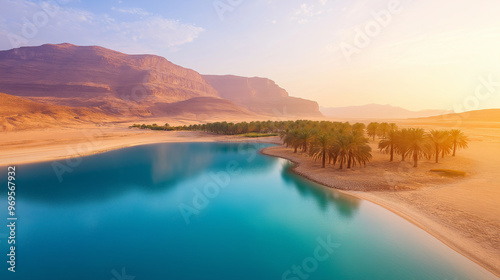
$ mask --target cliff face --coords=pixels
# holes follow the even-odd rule
[[[152,55],[128,55],[100,47],[85,47],[68,44],[46,45],[38,47],[26,47],[0,52],[0,91],[19,96],[35,97],[76,98],[83,98],[87,100],[94,98],[113,98],[140,103],[163,102],[174,102],[181,101],[196,97],[217,97],[217,92],[196,72],[176,65],[161,57]],[[75,101],[68,100],[68,105],[80,105]]]
[[[287,116],[300,117],[321,117],[322,115],[319,110],[319,106],[316,102],[300,98],[290,97],[287,92],[273,81],[265,78],[250,78],[227,75],[226,76],[208,75],[202,76],[216,89],[221,97],[232,101],[236,104],[256,113],[279,117]]]
[[[0,92],[24,98],[44,104],[90,108],[114,118],[186,115],[203,116],[213,116],[219,113],[231,120],[231,114],[236,118],[302,117],[321,116],[317,102],[297,98],[289,97],[287,92],[269,79],[257,78],[247,78],[232,76],[203,76],[195,71],[178,66],[161,57],[153,55],[129,55],[96,46],[77,46],[69,44],[61,44],[55,45],[48,44],[36,47],[25,47],[0,52]]]

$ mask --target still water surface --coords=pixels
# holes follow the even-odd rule
[[[289,172],[290,165],[288,161],[258,154],[258,150],[269,145],[263,144],[207,143],[169,143],[128,148],[82,158],[73,162],[59,161],[17,166],[17,224],[16,273],[7,272],[7,230],[5,226],[0,227],[1,279],[51,280],[92,279],[140,280],[169,279],[253,279],[322,279],[496,279],[492,275],[403,219],[376,205],[335,192],[303,179]],[[7,218],[6,183],[6,167],[0,178],[3,187],[0,196],[1,217]],[[53,166],[68,171],[58,178]]]

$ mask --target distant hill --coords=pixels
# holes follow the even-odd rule
[[[269,79],[255,77],[251,78],[229,75],[222,76],[214,75],[204,75],[203,77],[217,90],[220,96],[233,102],[237,105],[245,108],[255,113],[279,117],[285,116],[302,117],[322,117],[319,106],[317,102],[294,97],[290,97],[286,90],[280,87],[273,81]]]
[[[104,121],[115,121],[116,118],[109,116],[97,109],[81,108],[74,108],[66,106],[47,104],[35,102],[28,99],[0,93],[0,131],[26,129],[41,128],[53,126],[57,126],[72,125],[84,123],[100,123]]]
[[[399,107],[395,107],[390,105],[368,104],[369,105],[343,107],[329,108],[321,107],[320,110],[326,116],[331,118],[342,119],[398,119],[417,118],[441,115],[448,113],[450,111],[440,110],[434,110],[412,111]]]
[[[416,120],[427,121],[455,122],[459,121],[464,122],[500,122],[500,109],[486,109],[482,110],[478,110],[459,113],[454,113],[431,117],[414,119]]]

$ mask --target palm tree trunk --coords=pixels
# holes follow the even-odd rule
[[[419,153],[415,152],[413,154],[414,163],[414,167],[418,167],[418,154]]]
[[[394,146],[395,145],[391,144],[390,149],[390,161],[392,162],[393,161],[394,149],[393,150]]]
[[[294,153],[297,153],[298,146],[295,146],[294,149]]]
[[[350,169],[351,167],[351,159],[352,159],[351,155],[349,155],[348,160],[348,164],[347,168]]]
[[[453,157],[455,157],[457,143],[455,142],[454,141],[453,150]]]
[[[322,168],[325,168],[326,162],[326,151],[327,150],[323,149],[322,158]]]
[[[435,146],[436,151],[435,162],[436,163],[438,163],[439,157],[439,149],[437,143]]]

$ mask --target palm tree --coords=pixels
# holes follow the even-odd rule
[[[432,144],[433,146],[433,152],[435,155],[435,162],[438,163],[439,161],[439,156],[440,152],[443,152],[443,156],[444,155],[446,147],[446,141],[448,137],[448,133],[447,131],[439,130],[431,130],[427,135],[427,137]]]
[[[445,138],[442,144],[441,151],[441,157],[444,158],[446,154],[447,155],[451,154],[453,148],[453,144],[452,140],[450,136],[450,131],[445,131],[444,134],[445,134]]]
[[[363,132],[366,128],[366,125],[362,123],[356,123],[352,125],[352,131],[357,131],[363,133]]]
[[[373,141],[375,141],[375,137],[377,134],[377,132],[379,124],[378,122],[373,122],[369,124],[368,125],[366,129],[368,136],[372,137],[373,139]]]
[[[357,162],[361,165],[362,164],[365,166],[372,158],[372,156],[371,151],[372,151],[371,147],[367,144],[362,144],[357,147],[355,154],[355,158]]]
[[[462,131],[457,129],[454,129],[449,131],[450,140],[452,144],[453,148],[453,152],[452,156],[455,157],[456,152],[457,148],[459,149],[463,149],[468,148],[468,144],[469,140],[467,136],[466,137]]]
[[[288,128],[285,129],[279,132],[279,136],[282,141],[284,141],[284,140],[287,136],[288,135],[292,132],[289,131],[292,131]]]
[[[314,135],[311,130],[307,129],[303,129],[299,134],[299,142],[303,152],[307,152],[309,144],[313,141]]]
[[[395,146],[396,146],[399,140],[399,135],[400,131],[396,129],[397,130],[390,130],[388,133],[386,138],[381,140],[379,143],[378,148],[379,146],[380,151],[384,151],[386,153],[390,153],[390,161],[393,161],[394,155]]]
[[[413,156],[414,167],[418,167],[418,159],[428,155],[431,149],[431,147],[423,129],[419,128],[412,128],[408,130],[408,134],[407,138],[408,142],[408,153]]]
[[[338,160],[340,163],[339,169],[343,169],[344,164],[347,164],[347,168],[349,169],[357,164],[357,163],[365,165],[372,158],[371,151],[371,147],[367,144],[369,140],[359,133],[353,133],[347,134],[339,134],[337,137],[334,149],[336,151]]]
[[[300,149],[316,159],[321,159],[323,169],[327,162],[334,165],[339,161],[341,170],[346,164],[348,169],[358,164],[363,165],[370,161],[372,157],[368,139],[364,137],[365,126],[361,123],[351,124],[347,122],[340,122],[297,120],[295,121],[258,121],[235,123],[225,121],[195,125],[171,127],[167,124],[160,126],[156,124],[148,125],[132,125],[144,129],[194,130],[229,135],[255,132],[260,133],[278,133],[284,145],[294,149],[295,154]],[[381,139],[378,146],[380,150],[390,154],[390,160],[394,161],[394,154],[400,154],[403,162],[407,156],[413,156],[414,166],[418,167],[418,160],[423,157],[434,157],[437,163],[439,159],[439,153],[443,157],[448,154],[456,155],[457,149],[467,148],[469,140],[460,130],[441,131],[432,129],[427,135],[423,129],[404,129],[398,130],[397,125],[393,123],[378,123],[372,122],[366,128],[366,133],[375,141],[375,136],[379,135]]]
[[[368,139],[361,134],[353,132],[351,136],[351,140],[348,161],[348,168],[351,168],[351,166],[356,166],[357,163],[365,165],[372,157],[371,152],[371,148],[368,144]]]
[[[317,137],[313,141],[311,146],[310,153],[314,159],[321,158],[322,162],[322,168],[325,168],[327,155],[332,143],[332,139],[331,135],[326,133],[322,133]]]
[[[393,123],[389,123],[389,129],[390,131],[394,130],[398,130],[398,128],[397,124]]]
[[[348,156],[350,147],[350,142],[349,135],[343,134],[338,134],[336,139],[335,146],[336,157],[339,162],[340,166],[339,169],[343,169],[343,166],[347,161]]]
[[[337,163],[340,151],[340,147],[338,143],[338,134],[334,136],[337,138],[332,138],[332,146],[331,144],[327,152],[329,161],[329,163],[333,164],[335,166],[336,162]]]
[[[290,131],[286,134],[284,134],[283,141],[286,146],[294,148],[294,153],[297,153],[297,150],[300,145],[299,133],[297,130],[293,130],[291,131]]]
[[[406,156],[409,152],[409,142],[408,137],[409,133],[409,129],[403,129],[398,132],[396,136],[395,149],[396,153],[400,154],[402,157],[401,161],[405,161]]]
[[[383,139],[385,139],[387,135],[391,129],[391,126],[386,122],[382,122],[384,123],[380,123],[377,129],[377,135]]]

